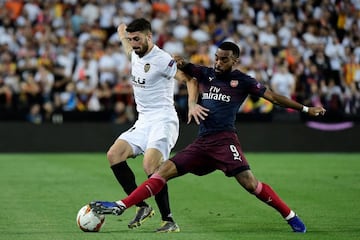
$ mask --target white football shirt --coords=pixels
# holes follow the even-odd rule
[[[154,46],[151,51],[141,58],[133,51],[131,58],[131,63],[132,67],[131,72],[131,80],[133,87],[137,111],[140,113],[145,113],[168,109],[174,109],[174,99],[173,97],[174,93],[175,81],[174,77],[176,73],[177,69],[176,63],[169,54],[155,45]]]

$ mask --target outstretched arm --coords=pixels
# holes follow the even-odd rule
[[[291,108],[300,111],[305,112],[312,116],[324,115],[326,111],[323,107],[308,107],[301,104],[286,97],[282,95],[280,95],[268,89],[266,89],[266,90],[263,97],[273,103],[281,106],[287,108]]]
[[[117,29],[118,35],[119,38],[121,42],[125,52],[129,60],[130,58],[131,60],[131,54],[132,50],[133,50],[131,45],[127,37],[126,28],[127,27],[126,24],[123,23],[119,25]]]

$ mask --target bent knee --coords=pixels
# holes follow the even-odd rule
[[[148,175],[152,174],[159,168],[162,163],[161,159],[144,159],[143,162],[143,168],[146,174]]]
[[[254,193],[256,190],[258,182],[256,179],[255,181],[251,181],[247,183],[244,187],[249,193]]]
[[[256,192],[254,191],[256,190],[258,183],[258,181],[252,173],[253,172],[249,171],[250,170],[242,172],[237,175],[236,176],[237,181],[250,193]]]
[[[108,161],[111,166],[115,164],[120,162],[116,156],[116,151],[115,151],[110,148],[107,152],[107,157]]]
[[[110,147],[110,148],[107,152],[107,158],[111,166],[121,162],[126,161],[126,159],[132,155],[132,152],[131,147],[123,144],[120,145],[120,144],[115,143],[114,145]]]
[[[159,167],[158,174],[164,178],[164,179],[169,180],[171,178],[177,177],[178,175],[177,169],[175,164],[172,161],[168,160],[167,160]]]

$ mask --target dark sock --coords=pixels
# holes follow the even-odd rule
[[[165,221],[169,221],[174,222],[174,221],[171,214],[169,199],[168,192],[168,186],[166,183],[161,190],[160,192],[155,195],[155,200],[156,202],[162,217],[162,220]],[[149,178],[152,176],[150,175],[147,177]]]
[[[116,178],[122,187],[123,189],[127,194],[128,195],[132,193],[137,187],[136,181],[135,180],[135,176],[133,172],[128,165],[126,161],[113,165],[111,168]],[[143,201],[135,205],[140,207],[143,206],[148,206],[148,204]]]

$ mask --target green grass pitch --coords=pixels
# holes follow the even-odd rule
[[[307,225],[308,230],[306,234],[292,233],[290,228],[277,212],[259,201],[240,187],[233,178],[227,178],[220,171],[203,177],[197,177],[190,174],[170,181],[169,188],[173,214],[181,229],[181,233],[163,234],[152,233],[160,224],[160,215],[157,211],[155,216],[140,228],[132,230],[127,228],[128,221],[134,216],[135,208],[129,209],[121,216],[107,216],[103,229],[98,233],[85,233],[77,228],[75,220],[78,209],[92,200],[118,200],[125,195],[115,180],[109,167],[104,153],[87,153],[65,154],[55,153],[53,154],[0,154],[0,184],[1,196],[0,239],[9,240],[35,239],[40,240],[110,240],[147,240],[160,239],[181,240],[255,239],[266,239],[347,240],[360,238],[360,154],[329,154],[283,153],[279,154],[267,153],[248,153],[247,157],[257,178],[271,185],[278,193],[301,217]],[[136,172],[138,184],[146,179],[141,166],[141,158],[128,161]],[[157,210],[153,197],[147,201]]]

